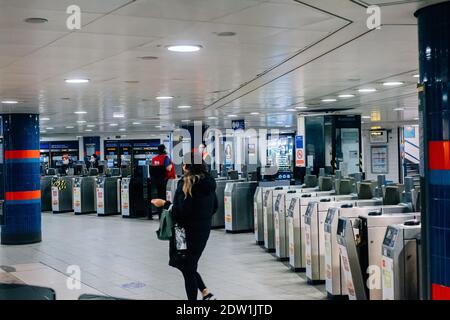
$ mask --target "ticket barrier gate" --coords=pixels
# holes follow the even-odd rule
[[[53,169],[48,169],[47,171],[47,175],[41,177],[41,211],[45,212],[46,211],[52,211],[52,180],[55,174],[55,170]]]
[[[95,193],[96,185],[96,177],[92,176],[88,176],[84,177],[75,177],[73,180],[73,206],[75,215],[82,214],[96,213]]]
[[[421,270],[420,266],[421,246],[421,225],[419,220],[411,220],[398,225],[392,225],[388,226],[383,243],[382,256],[382,294],[383,300],[419,300],[421,296],[420,293],[420,278]]]
[[[253,231],[254,222],[253,221],[253,205],[252,196],[254,195],[258,182],[227,182],[224,193],[225,228],[226,232],[233,233]]]
[[[270,181],[259,182],[258,186],[253,197],[254,201],[254,232],[256,244],[264,246],[264,220],[263,207],[266,190],[279,186],[289,187],[291,183],[287,180],[280,180],[278,181]]]
[[[216,196],[218,200],[218,207],[217,212],[213,215],[212,222],[212,228],[215,229],[225,228],[226,223],[225,222],[225,208],[224,204],[225,194],[225,189],[227,184],[230,183],[241,181],[243,182],[243,180],[234,180],[220,179],[216,179]]]
[[[387,227],[392,224],[399,224],[414,219],[421,214],[415,213],[407,213],[408,207],[399,205],[378,207],[353,208],[365,213],[361,214],[353,221],[347,217],[339,218],[338,224],[337,237],[346,283],[348,296],[350,300],[382,300],[382,279],[381,274],[382,246]]]
[[[97,206],[96,211],[99,217],[100,216],[115,215],[120,214],[119,210],[121,205],[120,202],[120,183],[121,179],[118,177],[111,177],[101,176],[97,178],[96,197],[96,202]]]
[[[353,210],[354,207],[381,206],[383,201],[380,199],[376,199],[372,200],[348,200],[336,203],[335,206],[329,208],[325,219],[324,228],[325,250],[325,279],[327,294],[330,299],[347,299],[347,288],[345,284],[346,283],[342,269],[339,248],[337,242],[337,233],[338,219],[341,217],[351,218],[355,219],[359,216],[360,212],[359,210]]]
[[[305,215],[305,243],[306,265],[306,276],[309,284],[315,284],[324,283],[326,279],[325,248],[325,238],[324,225],[329,207],[337,205],[341,199],[341,201],[356,201],[355,195],[343,195],[339,196],[328,196],[318,197],[318,201],[313,201],[309,202]]]
[[[302,192],[295,197],[291,198],[290,203],[286,202],[287,212],[286,217],[287,221],[288,249],[289,264],[291,269],[296,272],[303,272],[306,270],[305,227],[305,218],[306,208],[303,208],[312,200],[317,200],[321,196],[329,196],[333,191],[315,192],[311,192],[307,189],[303,189],[307,192]]]
[[[73,210],[73,177],[69,176],[57,176],[52,178],[52,185],[51,189],[52,193],[52,209],[53,213],[57,213],[72,212]]]
[[[144,185],[143,187],[142,179],[138,179],[131,177],[125,177],[120,179],[120,211],[123,218],[136,218],[147,217],[149,212],[151,208],[149,203],[143,195]]]

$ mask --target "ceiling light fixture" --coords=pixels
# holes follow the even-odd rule
[[[290,109],[285,110],[288,112],[295,112],[298,110],[294,109],[290,108]]]
[[[54,128],[52,127],[47,127],[46,130],[54,130]]]
[[[261,113],[257,112],[251,112],[251,115],[258,115]]]
[[[401,107],[397,108],[392,109],[395,111],[404,111],[405,109]]]
[[[191,122],[191,120],[185,119],[186,120],[181,120],[181,122],[188,123],[186,122]]]
[[[74,114],[87,114],[87,112],[85,111],[75,111]]]
[[[218,119],[218,118],[214,116],[211,116],[207,118],[210,120],[214,120]]]
[[[417,117],[415,117],[414,120],[417,120],[415,121],[421,120]]]
[[[92,132],[94,130],[90,129],[86,129],[85,132]]]
[[[123,118],[126,116],[122,113],[118,113],[116,112],[114,113],[113,114],[113,118]]]
[[[91,81],[88,79],[65,79],[65,82],[69,84],[81,84],[88,83]]]
[[[419,78],[421,76],[418,74],[413,75],[414,78]]]
[[[117,126],[119,125],[117,123],[112,123],[108,125],[114,127]]]
[[[336,99],[324,99],[320,101],[324,102],[328,102],[326,103],[331,102],[335,102],[338,100]]]
[[[138,122],[134,122],[131,124],[136,125],[140,125],[142,123]]]
[[[4,100],[0,103],[5,104],[18,104],[18,101],[14,100]]]
[[[143,57],[139,57],[139,59],[146,60],[156,60],[159,58],[155,56],[141,56]]]
[[[167,48],[169,51],[176,52],[187,53],[196,52],[202,49],[203,47],[199,45],[169,45],[171,46],[167,46]]]
[[[159,129],[163,127],[160,125],[157,125],[154,127]]]
[[[121,128],[120,130],[119,128],[119,131],[123,131],[122,132],[127,130],[125,128]]]
[[[78,120],[77,123],[82,124],[87,122],[84,120]]]
[[[170,100],[174,98],[171,96],[159,96],[155,98],[158,100]]]
[[[75,127],[73,126],[67,126],[64,128],[68,129],[72,129]]]
[[[371,119],[371,116],[362,116],[362,119]]]
[[[383,86],[399,86],[404,84],[404,82],[396,81],[389,81],[391,82],[387,82],[383,83]]]
[[[43,117],[39,119],[42,121],[49,121],[50,119],[51,118]]]
[[[193,108],[191,106],[187,105],[182,105],[177,107],[179,108],[177,109],[188,109]]]
[[[337,97],[342,98],[352,98],[356,96],[352,94],[351,94],[342,94]]]
[[[92,124],[91,124],[86,126],[89,128],[93,128],[96,126]]]
[[[238,116],[234,114],[230,114],[230,115],[227,116],[231,118],[237,117]]]
[[[377,89],[373,88],[362,88],[364,89],[359,89],[358,92],[363,93],[372,93],[377,91]]]
[[[237,34],[234,32],[230,31],[227,31],[223,32],[218,32],[214,33],[218,36],[223,37],[229,37],[234,36]]]
[[[295,108],[299,110],[304,109],[308,109],[308,107],[304,106],[300,106],[298,107]]]

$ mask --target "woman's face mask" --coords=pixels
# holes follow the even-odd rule
[[[64,165],[68,165],[69,163],[69,159],[63,159],[63,163]]]
[[[90,160],[90,162],[95,162],[95,158],[93,157],[91,157]]]

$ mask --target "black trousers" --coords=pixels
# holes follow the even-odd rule
[[[197,291],[198,289],[201,293],[205,288],[206,290],[206,287],[200,275],[195,269],[190,269],[192,270],[182,270],[183,278],[184,276],[186,295],[187,293],[188,300],[197,300]]]

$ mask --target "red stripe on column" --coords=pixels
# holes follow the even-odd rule
[[[429,144],[428,167],[432,170],[450,170],[450,141],[430,141]]]
[[[40,190],[36,190],[34,191],[30,191],[10,192],[6,192],[6,197],[5,197],[7,201],[22,200],[31,200],[40,199],[41,197],[41,192]]]
[[[5,159],[25,159],[36,158],[40,158],[40,150],[6,150],[5,153]]]
[[[450,300],[450,288],[448,287],[437,284],[432,284],[432,300]]]

